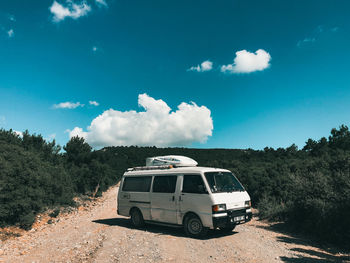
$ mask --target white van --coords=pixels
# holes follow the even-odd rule
[[[199,237],[205,235],[208,229],[219,229],[225,231],[232,231],[236,225],[250,221],[252,217],[250,197],[236,177],[228,170],[215,168],[197,167],[197,163],[188,157],[180,156],[162,156],[158,157],[147,158],[145,167],[137,167],[128,169],[123,175],[118,193],[117,208],[117,214],[125,216],[130,216],[132,224],[136,227],[142,227],[145,222],[175,226],[183,226],[188,236]]]

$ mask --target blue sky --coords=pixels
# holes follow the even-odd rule
[[[47,138],[54,138],[63,146],[71,135],[85,136],[94,147],[124,144],[197,147],[204,148],[244,148],[285,147],[294,143],[301,147],[308,138],[318,139],[329,134],[331,128],[344,124],[349,125],[350,111],[349,63],[350,59],[350,21],[348,17],[350,1],[175,1],[71,0],[45,0],[35,1],[9,0],[0,2],[0,127],[40,134]],[[204,71],[200,64],[206,61],[212,63]],[[176,109],[183,102],[188,111]],[[234,69],[223,72],[222,67],[228,65]],[[257,50],[262,50],[264,57],[259,60]],[[239,68],[247,62],[249,70]],[[88,103],[97,102],[98,106]]]

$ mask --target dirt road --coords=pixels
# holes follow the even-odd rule
[[[130,262],[247,262],[251,263],[258,262],[268,263],[275,262],[350,262],[349,255],[336,253],[328,249],[321,249],[311,242],[301,238],[284,234],[276,230],[279,225],[271,225],[254,219],[247,224],[238,226],[232,234],[223,234],[217,231],[210,231],[208,237],[203,240],[199,240],[186,237],[182,229],[154,226],[148,226],[142,230],[138,230],[131,227],[129,220],[116,214],[116,199],[117,187],[113,187],[91,206],[60,217],[51,224],[39,225],[31,231],[19,237],[0,242],[0,262]]]

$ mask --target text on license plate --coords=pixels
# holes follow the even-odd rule
[[[243,215],[244,216],[240,216],[234,217],[234,222],[242,221],[245,220],[245,216]]]

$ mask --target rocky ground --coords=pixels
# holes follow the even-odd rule
[[[271,224],[254,219],[249,223],[237,226],[231,234],[223,234],[217,231],[210,231],[207,238],[199,240],[186,237],[182,229],[148,225],[145,229],[139,230],[132,227],[127,218],[116,215],[116,201],[117,187],[113,187],[100,198],[70,213],[62,214],[50,221],[48,225],[44,217],[34,227],[31,231],[8,234],[9,238],[4,241],[0,241],[0,262],[120,262],[243,262],[253,263],[258,262],[268,263],[275,262],[304,262],[308,263],[319,262],[350,262],[350,255],[336,252],[330,248],[322,248],[315,243],[299,236],[292,236],[283,232],[278,224]]]

